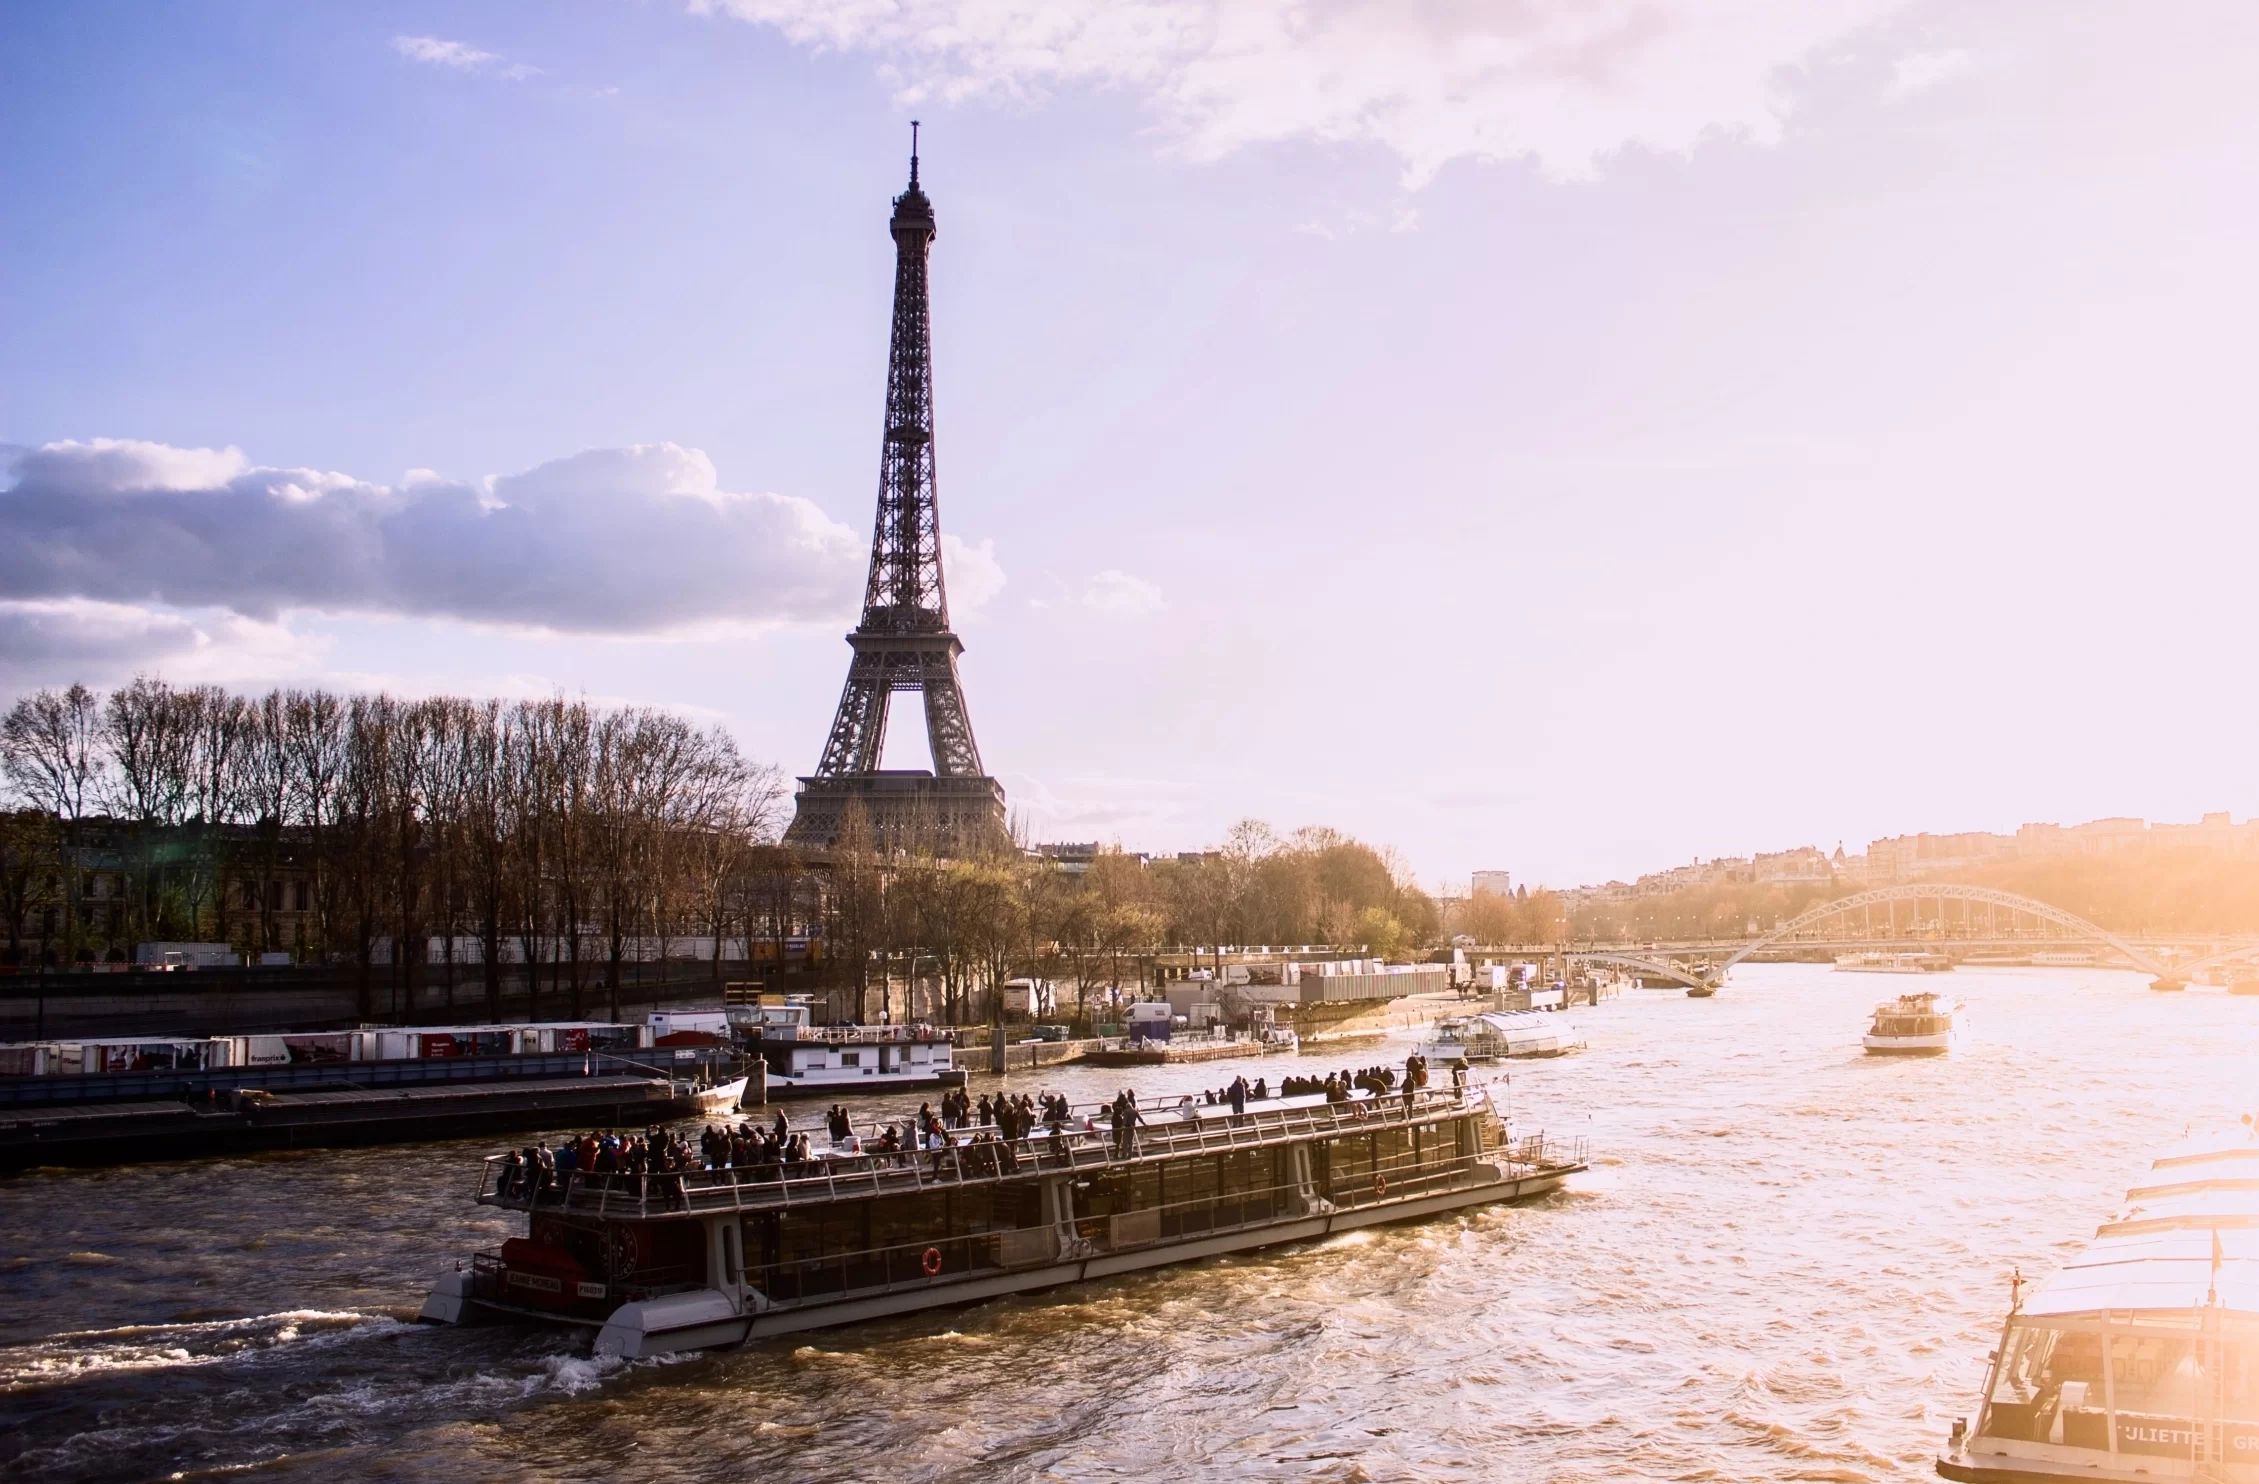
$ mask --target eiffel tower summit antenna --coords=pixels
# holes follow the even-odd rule
[[[847,638],[853,653],[837,712],[814,774],[803,776],[786,842],[820,849],[836,845],[851,813],[860,812],[869,826],[869,843],[884,849],[924,847],[958,855],[1007,838],[1004,790],[982,770],[956,662],[964,647],[950,627],[940,552],[927,274],[930,249],[937,233],[932,204],[918,180],[917,124],[914,120],[909,186],[894,201],[889,230],[897,249],[879,493],[862,621]],[[923,698],[933,770],[888,770],[881,766],[890,702],[897,691],[919,691]]]

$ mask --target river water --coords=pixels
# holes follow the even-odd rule
[[[1858,1045],[1868,1008],[1911,981],[1795,965],[1743,965],[1715,1000],[1641,990],[1576,1014],[1591,1042],[1586,1055],[1509,1069],[1520,1130],[1589,1137],[1595,1168],[1549,1199],[1101,1283],[1056,1299],[1011,1300],[662,1362],[598,1361],[563,1333],[500,1327],[449,1331],[409,1323],[432,1273],[512,1231],[468,1200],[485,1141],[35,1174],[0,1183],[0,1477],[129,1479],[257,1471],[299,1478],[625,1479],[1863,1480],[1926,1477],[1933,1447],[1968,1405],[2006,1300],[2011,1267],[2039,1275],[2092,1232],[2155,1145],[2258,1104],[2259,999],[2150,992],[2136,975],[2086,970],[1958,970],[1946,983],[1969,1004],[1970,1044],[1952,1059],[1866,1058]],[[1198,1089],[1255,1063],[1216,1063],[1136,1074],[1141,1093]],[[1129,1074],[1071,1067],[1010,1080],[1104,1098]],[[1406,1034],[1327,1055],[1334,1066],[1402,1059]]]

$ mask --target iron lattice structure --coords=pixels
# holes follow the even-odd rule
[[[848,637],[853,654],[838,709],[814,774],[803,777],[787,842],[814,847],[832,847],[855,808],[866,816],[873,844],[883,848],[926,846],[954,854],[1005,835],[1002,787],[984,773],[966,705],[957,661],[964,647],[950,628],[940,548],[927,261],[937,231],[931,203],[920,185],[914,145],[908,187],[894,202],[890,230],[897,252],[880,483],[866,596],[860,624]],[[882,756],[892,695],[917,690],[923,697],[933,770],[884,770]]]

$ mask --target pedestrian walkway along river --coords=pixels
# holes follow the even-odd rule
[[[0,1186],[0,1477],[130,1479],[242,1468],[305,1478],[696,1479],[1877,1479],[1921,1477],[1950,1419],[1966,1411],[2017,1265],[2036,1274],[2092,1232],[2151,1146],[2259,1102],[2259,998],[2148,992],[2141,977],[2089,970],[1962,971],[1926,982],[1968,1002],[1969,1045],[1950,1060],[1870,1058],[1859,1047],[1869,1009],[1902,981],[1814,966],[1742,966],[1714,1001],[1640,990],[1580,1014],[1591,1039],[1586,1055],[1509,1069],[1521,1129],[1590,1137],[1596,1168],[1554,1199],[1116,1280],[1052,1299],[1017,1299],[726,1352],[631,1365],[591,1359],[571,1335],[514,1328],[443,1330],[408,1324],[436,1268],[512,1233],[506,1218],[468,1201],[486,1141],[31,1174]],[[1234,1063],[1127,1072],[1072,1068],[1011,1079],[1098,1100],[1130,1080],[1143,1094],[1221,1085]],[[1402,1060],[1410,1033],[1301,1059],[1291,1071]]]

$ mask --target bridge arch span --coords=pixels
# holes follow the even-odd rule
[[[1958,901],[2004,909],[2033,916],[2067,930],[2073,936],[2110,946],[2141,970],[2162,979],[2174,980],[2179,977],[2148,952],[2072,913],[2034,899],[1991,888],[1943,883],[1911,883],[1859,892],[1818,905],[1733,952],[1718,965],[1715,978],[1720,982],[1733,965],[1832,917],[1878,905],[1915,900]]]
[[[1582,963],[1601,963],[1667,978],[1695,990],[1713,989],[1716,981],[1702,978],[1680,966],[1665,961],[1629,954],[1602,952],[1574,952],[1565,956]]]

